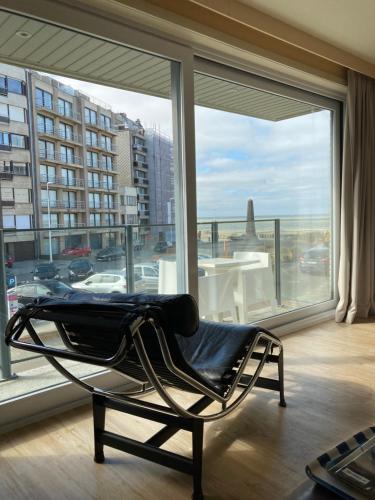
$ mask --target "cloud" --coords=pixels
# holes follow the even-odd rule
[[[268,216],[286,214],[320,214],[329,212],[331,201],[331,127],[330,112],[325,110],[277,122],[273,122],[196,106],[195,110],[197,191],[198,213],[200,217],[245,217],[247,198],[254,198],[256,216]],[[60,81],[107,103],[117,112],[126,112],[131,119],[139,118],[144,126],[154,126],[172,137],[172,109],[170,100],[145,95],[61,77],[57,77]]]

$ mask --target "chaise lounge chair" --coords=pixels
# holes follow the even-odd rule
[[[40,298],[17,312],[8,322],[5,342],[14,347],[45,355],[50,363],[62,374],[92,394],[95,449],[95,462],[104,462],[103,445],[112,447],[194,476],[193,500],[203,499],[201,482],[202,476],[202,447],[204,422],[222,418],[238,406],[254,386],[279,392],[280,406],[285,406],[283,376],[283,353],[281,341],[267,330],[256,326],[199,321],[198,309],[194,300],[190,295],[90,294],[75,292],[62,299]],[[69,373],[55,358],[74,360],[110,368],[125,375],[138,383],[138,389],[124,392],[108,392],[91,386]],[[110,408],[164,424],[163,428],[144,443],[109,432],[105,430],[105,408]],[[192,432],[192,459],[161,449],[161,445],[181,429]],[[51,348],[43,343],[31,323],[33,319],[53,321],[66,349]],[[169,388],[175,388],[202,396],[191,406],[185,409],[170,393]],[[260,374],[265,362],[278,363],[278,379],[261,378]],[[137,397],[155,390],[166,404],[156,404]],[[201,414],[213,401],[221,404],[219,411]],[[251,361],[257,365],[253,373],[245,374],[246,365]],[[26,330],[34,343],[26,342],[20,338]]]

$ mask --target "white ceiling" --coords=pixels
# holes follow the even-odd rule
[[[369,62],[375,63],[375,0],[237,0],[241,3],[247,5],[303,31],[348,52]]]
[[[170,97],[171,79],[170,64],[167,60],[82,34],[19,15],[6,12],[0,10],[0,62],[12,64],[110,86],[163,97]],[[269,120],[277,121],[316,112],[320,109],[309,104],[235,84],[207,76],[197,74],[195,80],[195,102],[199,105]],[[31,38],[21,38],[19,32],[27,32]]]

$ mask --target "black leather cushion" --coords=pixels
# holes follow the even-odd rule
[[[237,362],[247,353],[246,348],[253,343],[253,341],[260,328],[249,325],[243,325],[211,322],[207,321],[201,321],[198,330],[192,339],[186,339],[177,335],[177,341],[184,359],[200,377],[210,384],[219,393],[223,394],[231,383],[235,375],[233,368],[237,366]]]

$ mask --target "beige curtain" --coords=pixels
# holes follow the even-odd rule
[[[341,230],[339,276],[338,281],[339,301],[336,311],[336,321],[346,321],[351,324],[356,318],[365,318],[375,313],[374,293],[375,289],[375,138],[375,80],[349,70],[348,77],[348,95],[344,135],[341,205]]]

